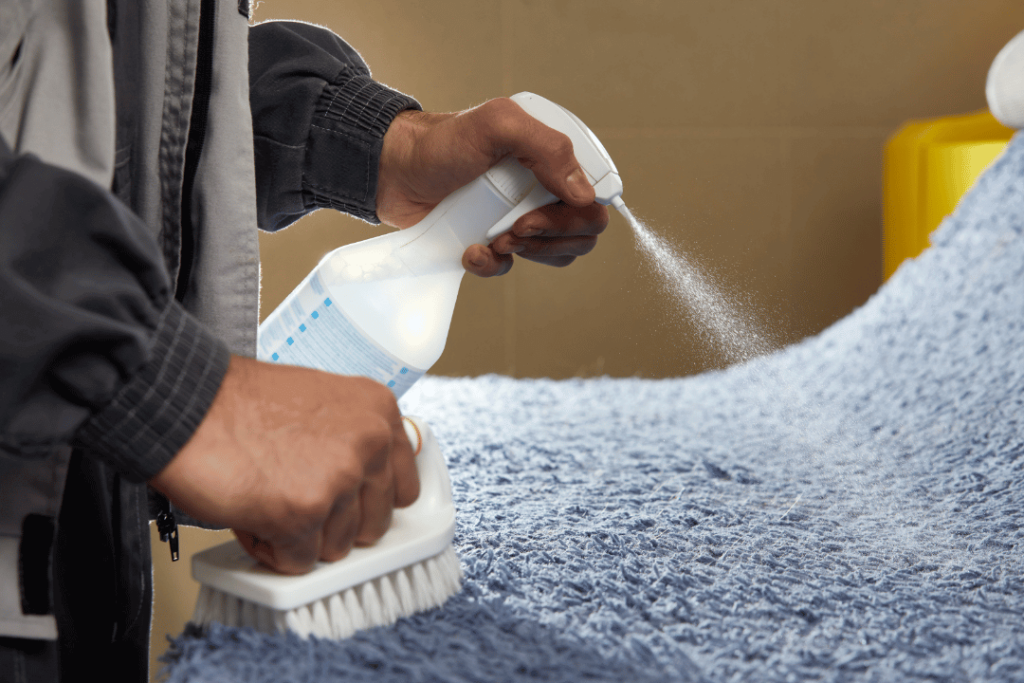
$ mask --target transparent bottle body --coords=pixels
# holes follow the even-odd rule
[[[508,213],[514,206],[483,176],[449,196],[420,223],[408,229],[348,245],[330,252],[294,291],[260,324],[257,356],[260,360],[315,368],[339,374],[368,376],[388,386],[399,397],[437,361],[443,352],[464,271],[460,260],[467,245],[483,242],[487,230]]]

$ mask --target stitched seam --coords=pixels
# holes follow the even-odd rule
[[[358,123],[360,119],[358,114],[351,116],[350,112],[355,104],[361,99],[359,96],[365,92],[367,88],[367,84],[364,83],[361,87],[354,92],[352,96],[348,98],[343,115],[347,118],[351,118]],[[363,109],[365,110],[365,105],[363,105]]]
[[[347,69],[347,67],[343,67],[343,69],[338,72],[330,83],[326,83],[324,87],[332,86],[336,88],[335,92],[326,108],[326,112],[329,113],[332,109],[336,101],[338,96],[342,93],[343,87],[336,82]]]
[[[0,433],[0,448],[18,452],[25,455],[46,455],[48,451],[67,443],[65,440],[57,439],[37,439],[23,438],[6,434]]]
[[[280,147],[291,149],[299,151],[306,148],[306,144],[301,144],[293,145],[281,142],[270,136],[258,133],[253,136],[254,140],[264,140]]]

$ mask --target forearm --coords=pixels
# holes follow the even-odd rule
[[[373,223],[379,222],[375,209],[379,166],[383,137],[394,117],[403,110],[420,107],[412,98],[373,81],[368,68],[356,51],[327,29],[295,22],[268,22],[250,29],[249,43],[250,103],[253,117],[259,226],[267,231],[282,228],[317,208],[332,207]]]
[[[210,405],[227,365],[227,350],[174,302],[160,250],[141,221],[105,190],[76,175],[27,156],[17,157],[0,141],[0,224],[5,228],[0,247],[0,448],[9,457],[41,457],[61,445],[74,445],[105,461],[134,479],[143,480],[158,472],[189,438]]]

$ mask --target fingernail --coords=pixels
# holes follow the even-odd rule
[[[541,229],[536,227],[524,227],[526,228],[517,229],[514,231],[517,236],[525,238],[532,237],[541,233]]]
[[[484,266],[484,260],[477,258],[468,259],[470,265],[476,268],[480,268],[480,267]]]
[[[590,185],[582,169],[578,167],[565,179],[568,185],[570,190],[578,201],[584,201],[590,197]]]

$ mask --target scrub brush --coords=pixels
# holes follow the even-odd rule
[[[385,535],[372,546],[355,548],[346,557],[335,562],[320,562],[305,576],[280,575],[254,561],[235,539],[194,555],[191,574],[202,586],[191,623],[205,629],[212,621],[235,627],[250,627],[269,634],[291,631],[304,638],[344,639],[363,629],[391,624],[402,617],[439,606],[461,589],[462,569],[452,544],[455,525],[455,513],[447,469],[437,441],[429,427],[419,418],[404,418],[406,430],[415,451],[422,492],[412,506],[394,510],[392,523]]]

